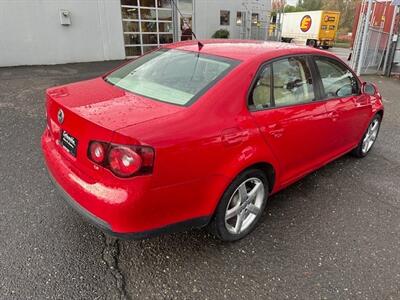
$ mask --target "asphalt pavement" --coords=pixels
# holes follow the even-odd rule
[[[48,87],[94,77],[110,69],[120,62],[104,62],[50,66],[0,68],[0,299],[261,299],[400,299],[400,81],[376,76],[365,78],[378,84],[385,100],[386,110],[381,131],[375,147],[366,159],[356,159],[347,155],[308,176],[270,199],[259,226],[250,236],[236,243],[221,243],[202,229],[139,241],[120,241],[107,238],[97,229],[88,224],[67,205],[52,185],[46,174],[40,147],[40,136],[45,126],[44,107],[44,90]]]
[[[335,48],[331,48],[328,50],[327,51],[332,53],[334,54],[343,60],[343,61],[347,63],[348,61],[349,55],[351,52],[352,51],[348,48],[344,48],[334,47]]]

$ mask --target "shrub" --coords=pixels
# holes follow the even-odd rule
[[[230,34],[228,30],[224,29],[220,29],[216,31],[212,36],[212,38],[215,38],[228,39]]]

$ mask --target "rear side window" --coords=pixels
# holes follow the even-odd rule
[[[321,57],[315,59],[316,65],[320,74],[325,95],[325,99],[339,98],[346,97],[353,95],[357,95],[359,91],[358,81],[352,73],[347,67],[340,63],[332,59]]]
[[[273,63],[273,85],[274,105],[277,107],[298,104],[312,101],[314,98],[314,93],[311,74],[310,70],[304,57],[292,57],[290,58],[284,59]]]
[[[271,107],[280,107],[304,103],[312,101],[315,99],[311,72],[305,57],[290,57],[273,62],[263,67],[260,71],[252,91],[249,104],[251,109],[258,110]]]

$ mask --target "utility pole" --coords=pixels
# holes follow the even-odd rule
[[[357,66],[356,74],[359,76],[361,72],[362,63],[363,63],[365,55],[367,37],[369,26],[370,19],[372,8],[372,0],[368,0],[367,12],[366,13],[365,18],[365,22],[361,39],[360,52],[360,53]]]
[[[398,10],[398,6],[395,6],[394,9],[390,31],[388,39],[387,47],[385,56],[384,65],[383,74],[386,75],[388,65],[388,61],[391,48],[392,48],[393,38],[393,34],[395,22]]]

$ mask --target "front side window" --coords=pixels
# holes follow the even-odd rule
[[[273,62],[273,85],[274,105],[277,107],[298,104],[312,101],[315,99],[313,86],[311,72],[308,66],[306,58],[302,57],[292,57]]]
[[[192,102],[224,76],[235,66],[239,63],[238,61],[216,56],[201,54],[194,52],[175,50],[162,49],[150,53],[120,68],[108,75],[105,79],[107,82],[134,93],[157,100],[174,104],[185,105]]]
[[[316,64],[320,74],[325,94],[326,99],[338,98],[347,97],[353,95],[357,95],[359,92],[359,88],[357,80],[350,70],[348,68],[332,59],[321,57],[315,59]]]
[[[220,13],[220,25],[230,25],[230,12],[226,10],[221,10]]]

